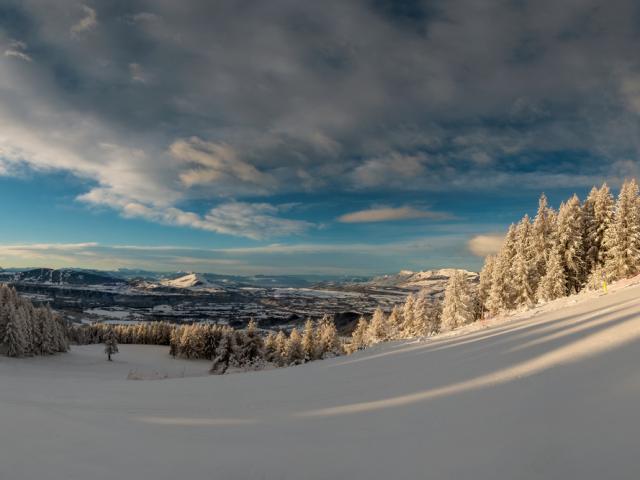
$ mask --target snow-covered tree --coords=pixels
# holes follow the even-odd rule
[[[402,307],[402,318],[401,333],[402,337],[410,337],[413,329],[414,319],[414,307],[416,299],[415,294],[409,294],[406,299]]]
[[[277,355],[277,351],[276,336],[274,332],[270,331],[267,335],[264,341],[264,356],[266,361],[272,363],[276,363]]]
[[[474,321],[474,308],[473,301],[465,274],[461,271],[456,271],[450,278],[445,293],[443,305],[441,325],[441,330],[446,331],[454,329],[466,324]]]
[[[289,336],[286,346],[285,353],[286,363],[289,365],[296,365],[300,364],[304,362],[305,355],[302,346],[302,338],[297,329],[294,327]]]
[[[558,248],[554,247],[548,257],[546,273],[542,278],[539,283],[537,291],[537,296],[539,300],[546,301],[550,301],[567,295],[567,288],[565,270],[562,264],[562,260]]]
[[[317,333],[315,328],[314,323],[311,319],[307,319],[304,326],[301,343],[305,362],[316,360],[318,356]]]
[[[225,331],[216,350],[216,356],[213,362],[210,373],[222,375],[226,373],[233,360],[235,343],[234,340],[234,331]]]
[[[478,317],[483,318],[486,312],[486,305],[488,301],[491,289],[493,278],[493,273],[496,260],[495,255],[490,255],[485,258],[484,265],[480,272],[480,276],[478,288],[478,301],[479,307]]]
[[[526,215],[517,226],[515,244],[515,254],[511,270],[511,278],[514,294],[514,302],[515,306],[531,306],[535,304],[536,298],[536,289],[538,281],[537,277],[538,273],[537,269],[536,260],[531,242],[532,234],[532,227],[528,216]]]
[[[367,333],[367,344],[374,344],[388,340],[387,318],[383,310],[379,307],[377,307],[372,316]]]
[[[243,368],[252,369],[258,369],[264,364],[264,351],[263,353],[264,344],[262,339],[257,330],[257,323],[252,319],[247,326],[245,330],[241,333],[242,341],[240,344],[238,355],[238,362]]]
[[[399,338],[402,326],[402,316],[399,305],[395,305],[387,318],[387,329],[388,339],[395,339]]]
[[[359,319],[356,327],[352,333],[351,341],[349,345],[349,351],[351,353],[364,348],[367,346],[367,334],[369,326],[367,319],[363,315]]]
[[[320,321],[318,325],[318,350],[320,353],[320,358],[325,358],[341,354],[341,344],[334,321],[326,314]]]
[[[6,310],[8,318],[4,331],[4,337],[3,342],[6,347],[6,352],[9,357],[20,357],[26,354],[27,344],[23,327],[23,323],[18,316],[13,305],[10,304]]]
[[[616,202],[614,219],[605,234],[604,242],[606,249],[605,269],[609,278],[614,279],[624,278],[638,273],[640,265],[640,202],[638,198],[638,185],[634,179],[624,182]]]
[[[118,346],[116,337],[114,332],[112,328],[109,328],[106,333],[104,340],[105,349],[104,349],[106,356],[107,354],[108,361],[112,361],[112,355],[118,353]]]
[[[516,233],[516,227],[513,223],[509,228],[502,246],[496,258],[494,265],[490,292],[487,302],[487,309],[490,315],[495,315],[503,311],[509,310],[513,308],[515,295],[511,281],[511,269],[515,255]]]
[[[604,265],[607,254],[607,250],[604,241],[605,234],[613,222],[615,209],[615,201],[606,183],[604,183],[599,189],[593,188],[587,198],[583,207],[585,224],[585,248],[586,254],[587,270],[592,273],[596,270],[600,270]]]
[[[555,242],[557,213],[549,207],[546,195],[542,194],[539,200],[537,213],[532,225],[531,246],[535,259],[536,271],[535,282],[539,281],[546,272],[546,265],[548,256]],[[537,289],[537,284],[533,284],[534,289]]]
[[[577,195],[573,195],[567,202],[562,204],[558,213],[557,226],[557,244],[562,263],[565,273],[567,284],[568,293],[575,293],[580,290],[586,279],[585,251],[583,242],[584,226],[581,203]]]

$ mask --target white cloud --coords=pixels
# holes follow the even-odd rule
[[[4,52],[5,57],[11,57],[23,60],[29,62],[33,61],[31,57],[27,52],[26,54],[27,47],[26,43],[21,41],[15,40],[10,40],[7,48]]]
[[[97,16],[96,11],[92,8],[85,5],[80,5],[84,13],[84,17],[82,18],[75,24],[70,28],[72,35],[77,35],[80,33],[91,30],[97,26]]]
[[[476,235],[469,240],[467,245],[470,252],[477,256],[484,257],[498,252],[501,247],[504,240],[504,235],[500,234],[484,234],[480,235]]]
[[[183,184],[188,187],[219,183],[232,180],[254,184],[260,187],[270,187],[274,185],[274,180],[268,175],[260,171],[255,167],[239,158],[235,149],[227,144],[220,144],[204,141],[196,137],[174,141],[169,150],[173,157],[183,162],[195,166],[180,174],[180,178]]]
[[[401,182],[411,181],[421,177],[426,173],[426,168],[427,156],[423,154],[409,155],[405,155],[395,152],[387,156],[369,159],[355,169],[353,173],[355,187],[397,186]]]
[[[358,211],[342,215],[337,219],[343,223],[357,223],[376,222],[395,221],[411,219],[442,219],[449,218],[449,215],[441,212],[435,212],[408,206],[394,208],[392,207],[381,207]]]

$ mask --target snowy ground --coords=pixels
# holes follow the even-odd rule
[[[161,348],[125,346],[111,365],[102,359],[99,346],[75,348],[68,356],[22,360],[0,359],[0,480],[10,480],[188,479],[450,479],[454,480],[603,479],[640,479],[639,446],[640,414],[640,285],[619,286],[604,297],[593,293],[557,302],[491,326],[426,342],[386,344],[355,355],[292,368],[215,377],[205,376],[208,363],[172,361]],[[130,371],[166,373],[171,379],[145,381],[126,380]]]

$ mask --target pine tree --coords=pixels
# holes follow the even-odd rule
[[[413,321],[408,332],[408,336],[411,338],[428,336],[431,332],[430,310],[428,302],[424,294],[420,294],[415,297],[415,301],[413,305],[413,312],[412,317]]]
[[[108,328],[104,341],[105,349],[105,354],[107,355],[108,361],[112,361],[112,355],[118,353],[118,346],[116,336],[112,328]]]
[[[25,354],[27,347],[24,330],[16,312],[13,304],[9,304],[7,309],[8,319],[5,328],[5,333],[3,341],[6,347],[7,356],[14,357],[21,357]]]
[[[284,366],[286,363],[286,359],[287,337],[283,331],[279,331],[275,338],[276,350],[276,359],[275,363],[279,366]]]
[[[480,318],[484,317],[487,310],[487,304],[491,290],[493,278],[493,274],[496,258],[493,254],[486,257],[482,270],[481,269],[480,276],[478,290],[478,297],[479,311],[477,316]]]
[[[319,323],[318,328],[318,341],[320,356],[320,358],[325,358],[341,354],[341,345],[334,322],[328,315],[324,315]]]
[[[257,323],[252,319],[247,326],[245,330],[242,334],[242,343],[241,350],[239,353],[239,362],[241,366],[251,369],[257,369],[263,367],[264,354],[263,350],[264,344],[262,339],[257,331]]]
[[[614,220],[605,234],[604,243],[607,250],[605,262],[605,269],[610,279],[619,279],[634,275],[639,272],[640,262],[640,202],[638,198],[638,186],[635,180],[631,180],[624,183],[616,203]]]
[[[567,202],[562,204],[558,215],[557,226],[557,244],[559,251],[567,282],[568,293],[577,293],[582,287],[586,279],[585,256],[583,241],[584,227],[581,204],[577,195],[573,195]]]
[[[416,298],[414,294],[409,294],[406,299],[404,304],[402,308],[402,318],[401,335],[406,338],[411,337],[411,332],[413,328],[414,318],[414,306]]]
[[[445,293],[443,305],[441,328],[442,331],[448,331],[472,322],[474,318],[474,312],[473,299],[470,293],[466,278],[462,271],[456,271],[450,278]]]
[[[285,356],[287,365],[296,365],[300,364],[304,362],[305,355],[302,346],[302,340],[301,336],[296,328],[293,328],[289,336],[288,340],[286,344],[285,352]]]
[[[276,336],[274,332],[270,331],[266,337],[264,341],[264,356],[266,361],[272,363],[276,363],[277,355],[277,351]]]
[[[516,227],[513,223],[509,228],[502,246],[495,261],[489,297],[487,303],[487,309],[490,315],[495,315],[503,311],[511,310],[515,304],[514,300],[515,296],[513,286],[511,282],[511,268],[515,255],[516,231]]]
[[[301,341],[304,357],[304,361],[307,362],[315,360],[318,358],[318,352],[317,337],[313,321],[311,319],[307,319],[305,323]]]
[[[234,332],[230,329],[225,331],[224,331],[216,350],[216,357],[213,362],[210,372],[214,374],[224,375],[231,364],[234,350]]]
[[[367,346],[367,334],[369,326],[368,322],[365,317],[361,316],[358,321],[357,325],[352,334],[351,341],[349,345],[349,351],[352,352],[363,349]]]
[[[542,194],[539,200],[538,209],[537,213],[532,225],[532,230],[531,245],[536,267],[536,274],[534,280],[537,282],[545,275],[546,269],[547,259],[555,242],[557,214],[548,205],[548,201],[546,195]],[[537,283],[532,287],[537,290]]]
[[[548,257],[547,271],[539,283],[537,293],[538,298],[543,301],[550,301],[567,295],[568,289],[567,290],[565,271],[563,267],[561,257],[557,247],[554,247]]]
[[[395,304],[392,310],[387,318],[387,325],[388,339],[395,339],[399,338],[401,330],[402,324],[402,318],[399,306]]]
[[[536,259],[533,253],[531,242],[531,224],[526,214],[517,227],[515,243],[515,251],[514,262],[512,266],[512,283],[515,295],[514,300],[515,306],[530,306],[534,305],[536,300],[535,289],[537,285],[537,276]]]
[[[383,310],[379,307],[377,307],[372,316],[367,333],[367,344],[375,344],[384,341],[388,340],[388,334],[386,320],[386,316]]]

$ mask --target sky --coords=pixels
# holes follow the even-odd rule
[[[479,268],[485,255],[495,250],[505,229],[525,213],[534,214],[543,190],[555,206],[575,191],[583,198],[591,187],[607,181],[615,190],[624,178],[637,176],[640,141],[640,4],[632,0],[590,1],[510,0],[326,0],[318,3],[295,0],[154,0],[90,1],[0,0],[0,266],[8,267],[42,266],[254,274],[366,275],[446,267]]]

